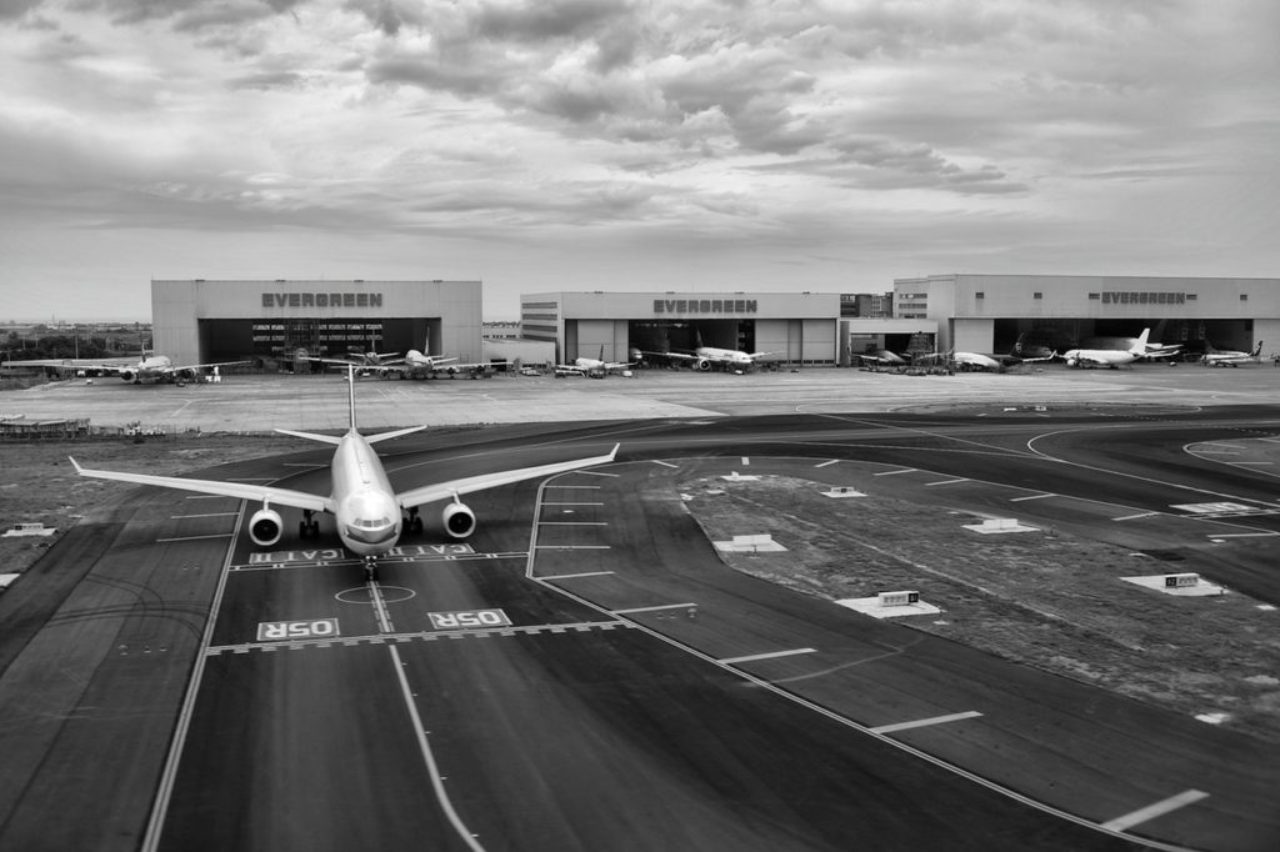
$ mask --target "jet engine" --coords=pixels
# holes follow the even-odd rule
[[[1073,368],[1078,366],[1078,360],[1074,358],[1066,358],[1065,362],[1068,367]]]
[[[706,359],[699,359],[696,363],[697,370],[702,371],[709,371],[712,367],[712,363]]]
[[[254,543],[261,547],[269,547],[277,543],[281,538],[283,529],[282,518],[277,512],[264,506],[256,512],[250,519],[249,528],[250,536]]]
[[[128,382],[132,382],[136,379],[136,374],[131,370],[126,369],[120,373],[120,377],[123,381]]]
[[[450,536],[457,539],[464,539],[473,533],[476,527],[476,518],[474,512],[467,506],[459,501],[448,504],[444,509],[442,515],[443,526]]]

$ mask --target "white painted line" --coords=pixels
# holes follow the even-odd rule
[[[536,550],[601,550],[612,549],[607,545],[544,545],[540,544],[536,546]]]
[[[898,470],[881,472],[873,474],[875,476],[887,476],[903,474],[917,471],[919,469],[913,468],[904,468]]]
[[[694,603],[678,603],[676,604],[659,605],[644,607],[621,609],[616,609],[611,611],[614,615],[621,614],[626,614],[674,609],[686,609],[698,606]]]
[[[964,712],[934,717],[870,728],[873,733],[882,734],[952,722],[982,716],[982,713],[975,711]]]
[[[1267,532],[1243,533],[1221,534],[1209,534],[1209,537],[1215,539],[1237,538],[1256,537],[1273,537],[1280,534],[1272,531],[1266,531]]]
[[[1019,502],[1043,499],[1058,496],[1054,493],[1043,493],[1023,497],[1011,498],[1009,502]]]
[[[651,461],[652,463],[674,469],[678,467],[678,465],[664,461],[655,459]]]
[[[158,543],[168,543],[229,538],[233,533],[218,534],[195,536],[164,538],[159,538],[155,540]]]
[[[611,478],[618,478],[619,474],[610,473],[587,469],[571,471],[567,473],[575,473],[579,474]]]
[[[547,484],[543,486],[546,489],[587,489],[598,490],[602,487],[598,485],[580,484]]]
[[[728,658],[722,658],[716,661],[724,665],[733,665],[741,663],[811,653],[816,653],[816,649],[812,648],[800,648],[759,654]]]
[[[1159,514],[1158,512],[1145,512],[1132,515],[1113,518],[1112,520],[1117,522],[1140,519],[1155,516]]]
[[[957,478],[955,479],[925,483],[925,487],[930,487],[944,485],[949,485],[967,482],[971,480],[964,478]]]
[[[834,465],[842,461],[839,459],[834,459],[815,465],[815,468],[824,468],[828,466]]]
[[[541,521],[537,523],[541,526],[607,526],[607,522],[568,521]]]
[[[536,578],[539,580],[560,580],[611,575],[615,573],[614,571],[596,571],[594,572],[587,572],[571,574],[566,574],[545,576]]]
[[[543,502],[542,505],[547,506],[604,506],[604,502],[575,502]]]
[[[1132,827],[1208,797],[1209,794],[1195,789],[1191,789],[1128,814],[1102,824],[1103,829],[1113,831],[1125,831]]]
[[[179,515],[171,516],[169,518],[175,520],[188,519],[213,518],[220,517],[236,517],[241,513],[237,512],[206,513],[208,514]]]
[[[1239,461],[1235,462],[1230,462],[1230,464],[1236,466],[1273,465],[1274,461]]]

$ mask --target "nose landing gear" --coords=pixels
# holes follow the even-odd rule
[[[376,582],[378,574],[377,569],[377,557],[373,555],[364,556],[364,565],[366,582]]]

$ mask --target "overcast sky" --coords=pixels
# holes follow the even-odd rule
[[[1280,276],[1280,4],[1272,0],[1064,0],[813,2],[590,0],[0,0],[0,319],[149,319],[151,278],[427,278],[484,280],[485,319],[516,319],[519,293],[561,290],[883,292],[896,277],[948,272]]]

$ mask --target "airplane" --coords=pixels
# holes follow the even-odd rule
[[[304,511],[298,534],[304,537],[319,536],[318,511],[333,514],[338,535],[345,549],[363,559],[367,581],[376,579],[378,558],[393,548],[406,527],[414,533],[424,529],[418,507],[432,502],[447,501],[441,516],[445,532],[456,540],[472,535],[478,523],[474,511],[460,500],[461,495],[608,463],[615,460],[618,444],[607,454],[573,460],[471,476],[395,491],[372,445],[424,430],[424,425],[365,436],[356,428],[355,365],[348,366],[350,424],[342,437],[280,429],[279,433],[336,446],[331,463],[331,490],[328,497],[286,488],[239,482],[205,480],[84,468],[71,457],[72,465],[81,476],[225,496],[263,503],[248,521],[248,534],[256,546],[269,549],[281,539],[284,521],[272,505],[294,507]]]
[[[760,360],[775,353],[767,352],[748,353],[743,351],[704,346],[698,346],[692,353],[676,352],[650,352],[646,354],[678,361],[691,362],[693,367],[700,371],[708,371],[717,366],[737,372],[743,372],[754,368]]]
[[[1261,363],[1261,350],[1263,342],[1259,341],[1252,352],[1211,349],[1204,354],[1201,361],[1204,365],[1212,367],[1222,367],[1226,366],[1237,367],[1242,363]]]
[[[1068,367],[1079,367],[1083,368],[1104,367],[1115,369],[1122,365],[1130,364],[1148,356],[1148,340],[1150,329],[1146,328],[1128,349],[1120,350],[1078,348],[1069,350],[1061,355]]]
[[[860,366],[877,366],[894,367],[907,365],[907,360],[897,354],[885,349],[882,349],[853,354],[852,357],[858,361]]]
[[[89,362],[82,359],[65,359],[61,361],[50,361],[10,362],[14,366],[43,366],[65,372],[103,373],[117,376],[127,383],[140,384],[145,381],[174,383],[180,380],[189,380],[197,378],[202,370],[215,367],[247,365],[253,363],[248,360],[180,365],[174,365],[169,356],[144,354],[135,362]]]
[[[572,364],[557,364],[554,369],[557,376],[576,374],[598,377],[602,377],[612,371],[625,371],[635,366],[635,362],[611,362],[604,360],[604,344],[600,348],[600,357],[596,359],[581,357],[576,358]]]

